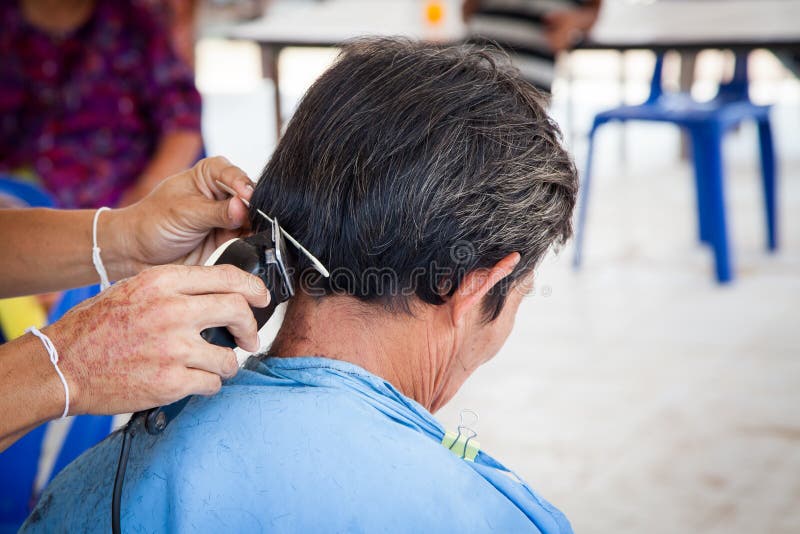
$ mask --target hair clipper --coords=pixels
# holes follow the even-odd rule
[[[264,326],[280,303],[287,301],[295,294],[291,274],[294,270],[282,236],[282,231],[275,218],[271,222],[271,229],[246,238],[230,240],[218,248],[209,258],[205,265],[230,264],[256,276],[264,282],[270,294],[270,301],[266,308],[251,308],[259,329]],[[155,408],[134,414],[134,418],[144,415],[144,429],[151,434],[160,434],[182,409],[191,397],[187,397],[170,405]],[[224,347],[235,348],[236,344],[233,336],[225,327],[211,327],[202,331],[201,335],[207,342]]]

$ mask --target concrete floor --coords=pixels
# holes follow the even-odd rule
[[[726,144],[728,203],[736,280],[723,288],[713,281],[710,251],[697,244],[690,169],[677,158],[678,137],[670,128],[635,127],[627,129],[627,164],[620,161],[619,132],[600,135],[583,270],[571,270],[571,247],[548,259],[539,271],[536,293],[522,305],[515,330],[499,355],[471,378],[454,400],[437,414],[448,427],[456,427],[460,409],[469,408],[481,415],[476,429],[481,444],[566,513],[578,533],[745,532],[800,533],[800,135],[799,85],[783,84],[784,91],[772,91],[779,104],[774,115],[781,158],[780,216],[781,250],[772,256],[764,251],[764,230],[752,128],[733,134]],[[208,42],[199,49],[200,81],[205,93],[204,132],[210,153],[224,153],[256,177],[274,145],[270,87],[257,79],[253,49],[238,44],[238,55]],[[282,62],[286,111],[290,112],[305,88],[331,57],[329,52],[293,57],[291,50]],[[600,108],[614,103],[614,73],[605,85],[578,87],[578,119],[592,115],[591,97]],[[556,97],[555,115],[564,114]],[[584,148],[576,142],[579,163]]]

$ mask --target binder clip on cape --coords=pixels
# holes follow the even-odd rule
[[[270,300],[267,308],[251,308],[259,330],[269,320],[278,305],[292,298],[295,292],[291,275],[295,270],[294,258],[298,255],[288,253],[285,242],[291,243],[300,255],[305,256],[322,276],[329,277],[329,273],[323,264],[281,227],[276,219],[270,217],[260,210],[255,210],[270,223],[270,229],[245,238],[233,239],[223,244],[210,256],[205,265],[231,264],[260,278],[265,284],[270,294]],[[143,431],[153,435],[161,434],[192,397],[187,397],[167,406],[158,407],[134,414],[123,431],[122,445],[114,483],[112,498],[112,532],[120,533],[120,501],[131,442],[134,435]],[[207,342],[224,347],[235,348],[236,344],[233,335],[224,327],[212,327],[202,331],[201,335]],[[250,207],[249,202],[239,196],[230,188],[217,180],[218,186]]]

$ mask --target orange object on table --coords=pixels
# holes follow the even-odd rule
[[[443,1],[439,0],[428,0],[425,4],[425,19],[429,24],[438,25],[442,23],[444,19],[444,13],[445,9]]]

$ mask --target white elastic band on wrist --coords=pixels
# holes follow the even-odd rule
[[[55,347],[49,337],[40,331],[35,327],[30,327],[25,331],[31,333],[40,339],[49,355],[51,361],[63,385],[65,392],[65,405],[63,414],[61,415],[61,419],[67,418],[69,411],[70,393],[68,384],[58,365],[59,356]]]
[[[100,278],[100,285],[101,291],[105,290],[111,285],[104,265],[100,255],[101,250],[98,245],[97,236],[97,228],[99,215],[104,211],[111,210],[107,207],[101,207],[95,212],[93,223],[93,248],[92,257],[94,266]]]

